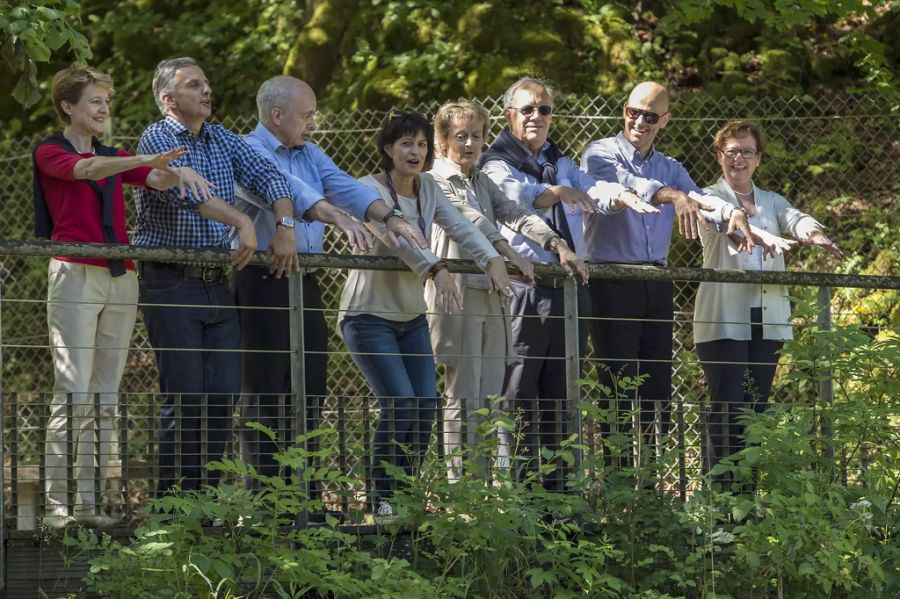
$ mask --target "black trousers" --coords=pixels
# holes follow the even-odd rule
[[[199,490],[203,485],[217,486],[220,473],[205,468],[207,462],[221,459],[230,434],[234,397],[239,388],[238,317],[226,279],[220,273],[206,280],[186,273],[184,265],[147,262],[141,265],[140,294],[143,316],[156,357],[159,370],[159,384],[163,399],[159,415],[159,467],[156,493],[162,495],[177,487],[182,491]]]
[[[526,469],[538,469],[542,447],[557,451],[567,431],[568,415],[565,356],[567,340],[565,336],[564,313],[564,289],[535,286],[531,287],[518,287],[510,306],[512,336],[514,352],[521,359],[508,369],[504,389],[509,409],[520,414],[522,418],[522,439],[516,453],[530,458],[526,463]],[[556,462],[557,469],[544,477],[544,487],[550,490],[564,490],[565,473],[561,462]],[[577,342],[583,356],[587,333],[579,335]],[[587,295],[578,302],[588,309]]]
[[[240,434],[242,459],[256,468],[259,473],[272,476],[278,474],[278,466],[273,457],[274,453],[290,445],[295,434],[292,417],[290,357],[290,335],[288,307],[289,281],[285,278],[277,278],[263,266],[249,266],[234,272],[232,283],[239,312],[242,345],[241,364],[241,423]],[[326,393],[328,360],[327,353],[328,332],[322,309],[323,305],[316,274],[303,274],[303,295],[305,387],[307,401],[307,431],[317,427],[319,409]],[[246,426],[247,422],[258,422],[275,431],[277,436],[273,442],[268,436]],[[268,310],[258,308],[279,308]]]
[[[657,449],[652,428],[657,407],[661,413],[661,434],[667,435],[670,422],[673,316],[673,283],[665,281],[616,280],[591,280],[592,319],[589,327],[597,360],[599,383],[610,391],[600,394],[600,407],[609,410],[616,419],[619,431],[627,433],[631,430],[631,419],[624,416],[630,411],[640,409],[639,419],[642,437],[642,446],[651,450],[650,458]],[[612,431],[609,423],[601,423],[601,431],[605,438]],[[631,452],[627,452],[623,465],[633,464]],[[632,379],[633,383],[622,388],[627,379]],[[635,379],[640,376],[646,377],[638,384]]]
[[[777,353],[784,343],[779,340],[767,340],[763,338],[761,308],[752,308],[751,315],[751,340],[722,339],[696,344],[696,350],[706,377],[710,392],[710,403],[705,411],[704,468],[707,471],[720,461],[745,447],[744,426],[737,419],[746,408],[759,413],[765,410],[775,374],[778,360]],[[715,479],[727,487],[731,482],[731,475],[727,473]]]

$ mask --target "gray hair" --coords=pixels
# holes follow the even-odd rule
[[[555,92],[545,81],[531,76],[525,76],[514,82],[505,92],[502,99],[504,109],[509,108],[513,108],[513,98],[517,91],[524,87],[534,87],[543,89],[550,98],[551,102],[555,102],[554,98]]]
[[[181,57],[162,61],[157,65],[152,84],[152,89],[154,94],[154,98],[163,116],[168,115],[168,110],[162,99],[162,95],[167,94],[172,94],[175,90],[175,76],[177,71],[181,68],[188,66],[198,66],[197,61],[190,57]]]
[[[272,109],[277,107],[282,108],[287,104],[291,94],[292,88],[298,81],[295,77],[280,75],[271,78],[264,82],[260,87],[256,96],[256,102],[259,121],[268,123]]]

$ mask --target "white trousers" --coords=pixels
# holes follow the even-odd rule
[[[480,440],[477,429],[479,424],[486,419],[476,414],[477,410],[490,407],[487,397],[501,394],[504,380],[507,348],[506,317],[502,314],[498,292],[490,294],[485,290],[468,287],[465,291],[463,311],[460,356],[457,366],[446,366],[443,415],[443,431],[444,449],[448,459],[448,476],[450,480],[458,480],[462,470],[462,448],[475,446]]]
[[[75,514],[94,514],[97,493],[103,492],[107,462],[117,451],[116,421],[119,384],[123,373],[137,312],[138,286],[136,274],[130,270],[120,277],[111,277],[109,268],[51,259],[49,267],[47,312],[50,344],[55,373],[55,383],[47,429],[45,454],[47,505],[49,511],[63,514],[68,503],[67,469],[71,466],[76,489]],[[71,445],[67,442],[71,430]]]

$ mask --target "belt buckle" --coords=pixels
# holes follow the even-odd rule
[[[214,282],[219,279],[220,269],[221,268],[217,267],[204,266],[201,270],[201,280],[205,283],[209,283]]]

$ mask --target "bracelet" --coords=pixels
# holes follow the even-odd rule
[[[433,280],[436,275],[439,271],[443,269],[447,269],[447,264],[442,259],[432,265],[428,270],[426,274],[429,280]]]
[[[742,206],[737,205],[739,206],[733,206],[733,209],[739,211],[744,214],[745,218],[749,218],[749,215],[747,209]],[[733,211],[732,213],[729,217],[733,216]]]

